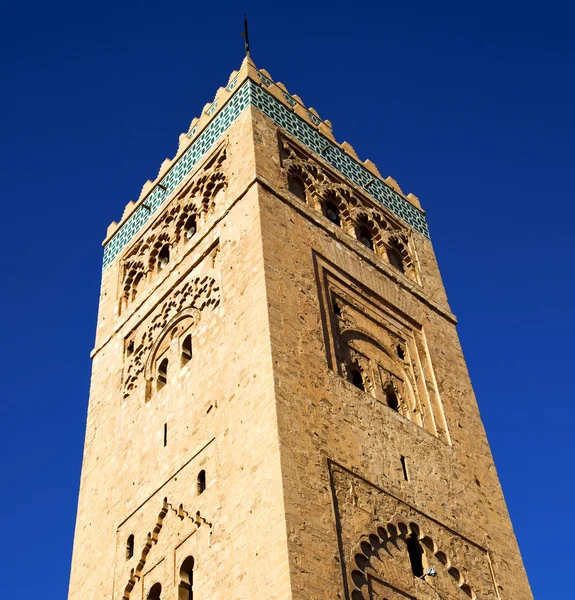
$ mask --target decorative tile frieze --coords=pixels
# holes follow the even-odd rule
[[[253,81],[247,80],[234,94],[182,156],[178,159],[170,170],[155,186],[151,192],[120,227],[104,248],[103,269],[108,266],[157,210],[239,116],[246,107],[251,104],[269,117],[278,125],[322,158],[351,182],[363,188],[365,192],[401,218],[418,232],[429,238],[429,233],[425,215],[399,194],[373,176],[370,171],[300,118],[290,109]],[[259,73],[264,85],[272,85],[271,80]],[[313,123],[319,124],[319,119],[307,111]],[[230,89],[236,86],[235,79],[230,85]],[[187,135],[194,135],[195,129]]]

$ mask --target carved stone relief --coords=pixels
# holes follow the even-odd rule
[[[280,136],[282,164],[288,179],[288,187],[298,198],[339,226],[352,237],[362,241],[382,259],[414,281],[419,282],[415,253],[409,228],[358,193],[334,173],[329,171],[285,136]]]
[[[383,599],[390,600],[438,600],[498,599],[498,592],[488,551],[475,542],[464,537],[340,465],[329,461],[330,476],[346,598],[353,600]],[[415,548],[420,557],[412,556]]]
[[[151,361],[161,348],[161,343],[178,322],[186,320],[186,328],[191,327],[197,323],[206,309],[215,310],[220,303],[220,286],[214,277],[206,274],[185,281],[169,294],[168,298],[133,332],[125,339],[125,355],[123,377],[123,398],[130,396],[138,387],[144,379],[144,373],[148,380],[152,375]]]
[[[387,406],[444,441],[450,443],[448,430],[428,351],[422,326],[328,262],[316,254],[315,259],[318,273],[319,295],[322,306],[324,333],[328,364],[331,369]]]
[[[224,193],[227,187],[227,179],[224,169],[226,158],[226,148],[224,145],[209,161],[181,190],[176,197],[161,213],[149,231],[143,236],[126,252],[121,269],[120,295],[119,308],[120,313],[137,298],[142,296],[141,292],[163,265],[161,261],[161,251],[166,248],[169,253],[169,260],[179,253],[185,252],[189,241],[204,225],[215,211],[219,196]]]

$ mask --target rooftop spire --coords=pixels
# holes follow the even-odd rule
[[[250,57],[249,37],[248,34],[248,25],[247,16],[248,15],[244,14],[244,31],[241,36],[245,38],[244,39],[245,53],[246,57]]]

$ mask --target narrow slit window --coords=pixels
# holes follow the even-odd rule
[[[202,494],[206,489],[206,474],[205,470],[201,470],[198,475],[197,478],[197,487],[198,495]]]
[[[167,445],[168,439],[168,427],[166,422],[164,425],[164,447],[168,446]]]
[[[181,363],[183,367],[186,364],[191,360],[192,356],[192,335],[188,334],[184,339],[181,350]]]
[[[411,565],[412,574],[417,577],[423,577],[424,573],[423,560],[423,549],[417,537],[412,533],[407,537],[406,541],[407,549]]]
[[[405,456],[401,456],[400,460],[402,468],[403,474],[405,481],[409,481],[409,478],[407,469],[406,458]]]
[[[159,390],[163,388],[167,383],[168,371],[168,359],[164,358],[158,365],[157,378],[157,389]]]
[[[126,559],[128,560],[132,558],[134,554],[134,535],[132,534],[128,537],[126,545]]]

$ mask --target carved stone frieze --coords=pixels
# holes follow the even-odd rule
[[[206,222],[215,211],[218,196],[227,189],[227,178],[224,168],[226,157],[226,149],[224,145],[213,157],[180,191],[175,198],[161,213],[149,231],[136,242],[127,252],[124,257],[121,272],[119,313],[138,297],[160,268],[159,259],[163,248],[167,248],[171,259],[176,254],[185,250],[185,244]]]
[[[418,274],[416,266],[415,252],[411,238],[410,229],[362,195],[358,193],[342,179],[325,168],[309,154],[300,149],[295,143],[282,136],[280,141],[281,147],[282,165],[288,178],[288,186],[295,178],[298,191],[296,195],[310,206],[334,221],[348,234],[361,240],[363,231],[368,231],[373,243],[373,250],[379,257],[393,265],[414,281],[418,281]],[[337,208],[337,218],[328,214],[331,205]]]
[[[338,464],[328,460],[346,598],[353,600],[392,599],[442,600],[497,599],[498,595],[488,550],[451,529]]]
[[[123,398],[127,398],[138,386],[143,377],[152,350],[166,328],[171,325],[178,316],[189,318],[196,322],[201,318],[202,311],[209,309],[214,310],[220,303],[220,289],[216,279],[208,275],[196,277],[186,281],[174,290],[170,295],[138,329],[130,334],[125,343],[125,358],[123,382]]]

